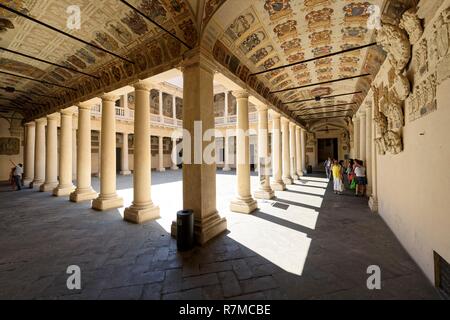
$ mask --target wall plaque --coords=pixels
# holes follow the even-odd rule
[[[0,137],[0,155],[18,155],[20,152],[20,140],[19,138],[7,137]]]

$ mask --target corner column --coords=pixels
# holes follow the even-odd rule
[[[177,139],[176,137],[172,137],[172,144],[171,157],[172,163],[171,170],[177,170],[179,169],[177,163]]]
[[[72,136],[73,112],[74,112],[73,107],[60,111],[61,119],[60,146],[59,161],[59,184],[53,191],[54,196],[68,196],[75,188],[72,182],[72,146],[73,140]]]
[[[164,157],[163,150],[163,136],[158,136],[158,171],[163,172],[165,171],[165,169],[163,161]]]
[[[134,133],[134,160],[133,183],[133,204],[129,207],[125,209],[124,216],[125,220],[135,223],[141,223],[149,220],[153,220],[160,217],[160,212],[159,208],[153,204],[151,197],[151,146],[150,123],[150,94],[151,86],[144,82],[139,82],[134,85],[135,89],[135,110]]]
[[[360,143],[359,154],[359,159],[364,161],[365,163],[366,159],[366,119],[365,112],[361,111],[359,116],[360,118],[359,122],[360,124],[360,132],[359,139]]]
[[[211,141],[203,141],[202,137],[207,130],[215,129],[215,122],[213,108],[213,90],[214,66],[207,57],[198,51],[194,50],[184,63],[182,68],[183,74],[183,167],[183,208],[193,210],[194,214],[194,235],[197,243],[203,244],[226,230],[227,223],[225,218],[220,217],[216,208],[216,163],[207,163],[203,158],[203,153],[214,140],[214,135]],[[172,223],[172,235],[176,236],[176,223]]]
[[[273,127],[272,134],[272,147],[273,169],[272,167],[273,173],[273,177],[274,181],[271,186],[273,190],[278,191],[282,191],[286,189],[285,184],[282,179],[282,150],[281,135],[280,114],[273,112],[272,115],[272,123]]]
[[[289,120],[283,117],[281,117],[282,135],[282,176],[283,182],[287,185],[293,184],[293,181],[291,176],[290,167],[290,154],[289,135],[290,137],[289,128]]]
[[[45,146],[46,135],[45,132],[45,127],[47,122],[47,118],[42,118],[35,120],[36,125],[35,140],[35,164],[34,179],[30,187],[39,187],[44,183],[45,175],[45,153],[46,155]]]
[[[81,202],[95,199],[97,197],[97,193],[93,189],[91,185],[91,117],[90,113],[92,105],[88,102],[78,104],[78,122],[77,157],[76,187],[75,191],[70,194],[70,201],[75,202]]]
[[[124,132],[123,134],[122,132],[123,142],[121,152],[121,168],[120,175],[130,175],[131,173],[130,169],[129,171],[129,167],[128,140],[128,133]]]
[[[123,205],[123,199],[117,195],[116,190],[116,141],[115,118],[115,102],[118,98],[113,95],[103,95],[102,100],[101,138],[101,157],[100,180],[100,196],[94,200],[91,207],[94,209],[103,211],[124,206]]]
[[[302,164],[301,137],[301,128],[297,126],[295,126],[296,144],[295,143],[296,157],[296,172],[299,179],[300,179],[301,176],[303,176],[302,168]]]
[[[31,187],[32,182],[34,177],[35,142],[35,135],[36,127],[35,122],[30,122],[25,124],[25,138],[26,140],[25,144],[24,165],[25,172],[23,180],[23,184],[27,187]]]
[[[47,116],[46,144],[45,159],[45,180],[44,184],[40,186],[40,192],[47,192],[52,191],[58,185],[57,170],[58,161],[57,138],[57,124],[58,116],[56,112]]]
[[[258,163],[263,165],[259,169],[260,185],[260,189],[254,193],[255,198],[262,199],[272,199],[274,196],[274,192],[270,185],[270,159],[268,155],[268,109],[266,105],[257,106],[258,114]]]
[[[297,172],[296,163],[296,143],[297,145],[296,138],[296,134],[295,129],[296,125],[293,123],[289,123],[290,141],[290,162],[291,176],[293,180],[297,180],[300,178],[299,177],[296,172]]]

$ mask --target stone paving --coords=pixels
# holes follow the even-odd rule
[[[78,204],[29,189],[18,192],[10,192],[5,188],[0,189],[0,299],[439,299],[436,291],[411,259],[379,216],[370,212],[365,198],[355,198],[349,191],[340,196],[334,195],[328,182],[319,176],[305,177],[286,191],[276,193],[275,201],[259,201],[259,209],[255,214],[246,215],[229,212],[228,205],[234,194],[236,178],[233,172],[227,174],[217,171],[217,198],[219,213],[227,218],[229,230],[206,245],[185,253],[177,253],[175,240],[169,236],[170,224],[182,203],[181,171],[153,172],[152,198],[161,208],[161,219],[140,225],[130,224],[122,220],[123,208],[106,212],[98,212],[90,209],[89,203]],[[70,265],[78,265],[81,269],[81,290],[68,290],[66,269]],[[132,202],[132,177],[118,176],[118,191],[127,206]],[[378,265],[381,269],[381,290],[368,290],[366,284],[368,276],[367,267],[371,265]],[[254,174],[251,178],[253,191],[258,185],[258,177]],[[99,179],[93,178],[93,186],[98,191]]]

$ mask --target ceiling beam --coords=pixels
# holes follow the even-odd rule
[[[145,18],[149,21],[168,34],[181,43],[189,49],[194,49],[185,42],[179,38],[174,34],[170,32],[158,23],[144,13],[142,11],[135,7],[125,0],[120,0],[123,4],[127,6]]]
[[[283,89],[275,91],[271,91],[270,94],[272,94],[290,91],[314,86],[319,85],[338,82],[349,80],[372,75],[369,73],[365,73],[367,74],[356,75],[358,76],[347,77],[336,79],[320,82],[310,84],[296,87]]]
[[[61,87],[62,88],[69,89],[75,91],[77,91],[77,89],[69,87],[62,85],[57,84],[43,80],[41,80],[25,76],[15,74],[3,71],[0,70],[0,74],[3,74],[20,78],[45,84],[53,86]]]
[[[1,3],[0,4],[0,8],[2,8],[17,15],[29,20],[35,23],[45,27],[51,30],[61,34],[72,39],[82,43],[88,46],[93,47],[99,50],[109,54],[127,62],[132,64],[136,64],[134,62],[126,58],[112,52],[101,47],[74,36],[70,34],[60,30],[59,29],[45,23],[25,14],[19,11],[9,7]]]
[[[337,107],[353,105],[358,104],[356,103],[342,103],[344,104],[328,105],[320,106],[308,108],[301,108],[298,110],[293,111],[296,112],[311,110],[315,110],[324,108],[324,109],[333,107]]]
[[[311,101],[320,101],[325,99],[329,99],[337,97],[345,96],[349,95],[353,95],[358,94],[363,92],[361,91],[356,91],[358,92],[347,93],[334,95],[328,96],[317,96],[313,98],[309,99],[299,100],[282,103],[285,104],[290,104],[306,102]]]
[[[315,120],[332,119],[344,118],[348,118],[351,117],[347,115],[345,116],[338,116],[322,117],[317,117],[309,119],[302,119],[306,121]]]
[[[73,72],[78,73],[94,78],[98,80],[100,79],[100,77],[89,74],[79,70],[62,65],[38,58],[22,53],[12,50],[2,47],[0,47],[0,50],[3,50],[7,52],[31,59],[44,63],[59,67]]]
[[[340,51],[328,54],[313,58],[301,61],[296,62],[289,64],[277,67],[276,67],[262,71],[250,74],[250,76],[255,76],[257,75],[266,73],[285,68],[291,67],[296,65],[303,64],[313,61],[322,59],[338,55],[343,54],[354,51],[359,50],[376,45],[377,45],[376,41],[375,43],[371,43],[361,46],[355,47]]]
[[[307,117],[315,115],[325,114],[334,113],[347,112],[352,110],[350,109],[344,109],[340,110],[328,111],[323,112],[311,113],[301,115],[301,114],[297,116],[303,117]]]

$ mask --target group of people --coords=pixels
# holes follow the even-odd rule
[[[351,159],[344,161],[343,160],[339,161],[335,159],[328,158],[324,163],[326,174],[328,179],[333,179],[333,188],[335,194],[342,194],[346,186],[351,190],[355,190],[355,196],[364,196],[366,192],[367,179],[366,176],[366,169],[362,160],[355,159]]]

